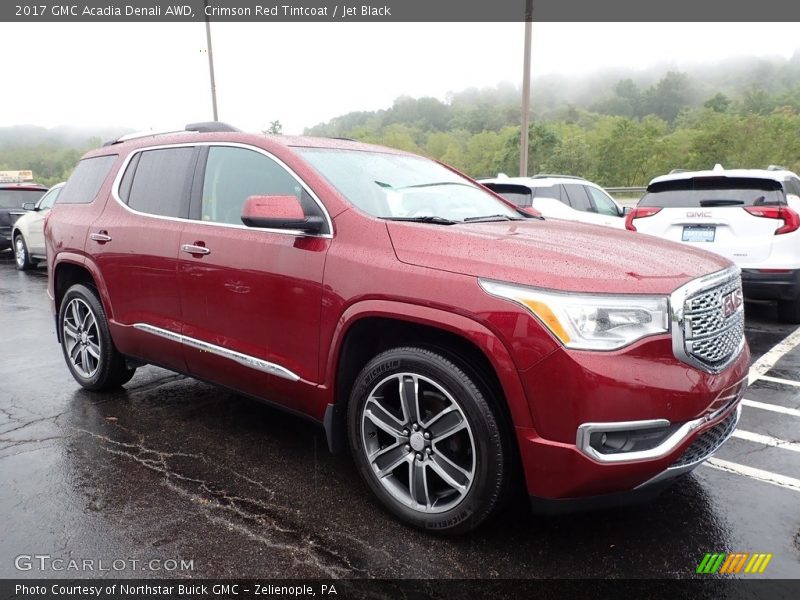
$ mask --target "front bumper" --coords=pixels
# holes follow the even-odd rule
[[[742,285],[745,298],[756,300],[793,300],[800,297],[800,269],[790,269],[778,271],[766,271],[755,269],[742,269]]]
[[[731,435],[738,421],[739,404],[745,389],[749,363],[749,351],[746,346],[728,368],[719,373],[705,373],[671,357],[670,339],[666,338],[647,341],[622,352],[600,353],[558,351],[535,367],[521,373],[530,404],[534,427],[516,429],[529,494],[537,504],[596,504],[597,497],[625,494],[610,501],[615,506],[627,497],[647,496],[675,477],[689,471],[706,459]],[[666,423],[670,426],[669,435],[643,452],[598,454],[588,450],[588,436],[581,436],[581,426],[619,425],[621,429],[647,421]]]
[[[694,439],[693,443],[685,450],[681,456],[668,467],[648,480],[627,491],[600,495],[575,498],[553,499],[530,496],[532,510],[538,514],[555,515],[583,511],[623,507],[652,500],[673,483],[674,479],[690,472],[709,458],[729,439],[737,427],[741,414],[741,404],[737,399],[735,408],[726,411],[726,416]]]

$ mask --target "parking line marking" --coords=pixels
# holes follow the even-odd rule
[[[800,343],[800,326],[794,331],[757,360],[750,368],[749,373],[749,382],[751,384],[766,374],[783,356],[789,352]]]
[[[770,436],[742,430],[735,430],[732,435],[736,438],[762,444],[766,446],[784,449],[796,452],[800,452],[800,443],[782,440],[781,439]]]
[[[798,417],[800,417],[800,410],[781,406],[747,399],[742,399],[742,405],[783,414]]]
[[[758,378],[767,381],[791,386],[800,387],[800,382],[792,380],[781,378],[766,375],[762,375]]]
[[[800,479],[797,479],[747,466],[715,458],[710,458],[704,464],[715,469],[734,474],[741,475],[793,491],[800,492]]]

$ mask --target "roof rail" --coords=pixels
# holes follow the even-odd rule
[[[187,124],[184,131],[203,133],[218,132],[241,132],[241,130],[229,124],[219,121],[208,121],[206,122],[199,122]]]
[[[345,141],[357,142],[359,140],[357,140],[353,138],[345,137],[334,136],[329,139]]]
[[[198,133],[221,132],[240,132],[241,130],[233,126],[223,122],[215,121],[209,121],[207,122],[200,122],[187,124],[184,129],[175,129],[156,131],[146,131],[134,132],[106,142],[102,146],[108,146],[139,138],[163,135],[195,132]]]
[[[693,171],[691,169],[679,168],[675,168],[670,171],[669,174],[675,174],[689,172]]]
[[[767,167],[768,172],[769,171],[782,171],[789,170],[789,169],[783,166],[779,165],[774,165],[772,164]]]
[[[556,174],[540,173],[532,176],[533,179],[546,178],[560,178],[580,180],[585,180],[585,178],[579,176]]]

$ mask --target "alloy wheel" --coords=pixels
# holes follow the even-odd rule
[[[394,498],[412,509],[426,513],[444,512],[451,509],[464,499],[473,484],[476,468],[476,457],[474,437],[464,411],[447,390],[431,379],[415,373],[405,372],[387,377],[374,386],[366,401],[361,415],[362,447],[368,462],[381,485]]]
[[[62,328],[67,356],[76,372],[84,378],[91,378],[97,371],[100,365],[101,355],[101,343],[96,319],[89,305],[83,300],[79,298],[73,298],[69,303],[64,313]]]

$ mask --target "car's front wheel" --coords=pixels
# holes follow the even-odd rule
[[[25,241],[21,233],[18,233],[14,238],[14,245],[15,263],[17,269],[23,271],[31,269],[35,266],[35,262],[31,261]]]
[[[86,389],[94,391],[101,391],[120,386],[128,381],[134,376],[135,370],[127,367],[125,359],[116,349],[109,333],[108,324],[101,302],[95,290],[83,284],[75,284],[68,289],[61,303],[58,318],[63,353],[68,367],[73,376],[80,385]]]
[[[386,507],[399,518],[416,527],[448,533],[463,533],[476,527],[493,513],[505,494],[511,474],[511,451],[496,404],[475,374],[437,353],[421,348],[406,347],[386,351],[372,359],[358,375],[348,406],[349,438],[357,467],[372,490]]]

